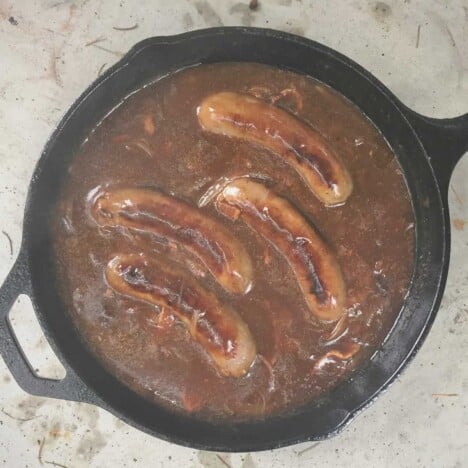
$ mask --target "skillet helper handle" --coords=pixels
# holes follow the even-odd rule
[[[451,174],[457,163],[468,150],[468,113],[459,117],[447,119],[436,119],[423,116],[406,108],[406,114],[408,119],[414,128],[427,152],[436,177],[439,183],[443,196],[447,197]]]
[[[19,256],[0,289],[0,353],[5,363],[19,386],[28,393],[37,396],[47,397],[82,402],[94,402],[86,386],[83,382],[66,363],[62,362],[66,370],[66,376],[61,380],[55,380],[38,377],[32,368],[17,339],[9,319],[9,313],[18,296],[22,294],[30,295],[31,289],[29,270],[26,260],[26,255],[23,248]]]

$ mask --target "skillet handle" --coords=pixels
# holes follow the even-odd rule
[[[420,139],[429,157],[443,196],[447,198],[450,179],[452,173],[457,163],[468,150],[468,114],[463,115],[455,118],[445,119],[435,119],[421,115],[409,109],[405,109],[405,113]]]
[[[24,250],[22,249],[14,265],[0,289],[0,353],[5,363],[18,384],[23,390],[32,395],[82,402],[97,403],[95,397],[84,383],[66,363],[62,362],[66,370],[66,377],[61,380],[55,380],[38,377],[32,368],[17,339],[9,319],[9,311],[20,294],[31,295],[31,285],[29,271]]]

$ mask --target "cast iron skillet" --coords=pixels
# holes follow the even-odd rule
[[[334,51],[312,41],[276,31],[251,28],[215,28],[169,37],[150,38],[139,43],[120,61],[86,90],[67,113],[48,142],[33,175],[25,209],[23,239],[19,257],[0,290],[0,352],[18,384],[27,392],[36,395],[89,403],[102,407],[132,425],[157,437],[180,444],[205,449],[232,451],[245,451],[269,449],[305,441],[323,439],[337,432],[394,380],[421,345],[435,317],[444,290],[449,260],[450,234],[447,195],[450,175],[456,163],[468,148],[468,114],[458,118],[439,120],[423,117],[408,109],[374,77],[355,63]],[[190,65],[225,61],[258,62],[288,69],[314,77],[336,89],[359,107],[381,131],[395,152],[403,169],[413,202],[417,237],[414,274],[408,297],[397,321],[385,342],[368,363],[358,370],[352,377],[322,399],[287,415],[250,423],[219,424],[204,422],[189,416],[172,413],[140,397],[107,372],[82,341],[58,293],[50,228],[50,220],[60,192],[60,187],[76,149],[96,123],[125,96],[158,77]],[[19,294],[29,295],[46,337],[68,372],[62,381],[41,379],[34,374],[16,339],[8,318],[9,310]]]

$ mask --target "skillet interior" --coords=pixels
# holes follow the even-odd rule
[[[85,400],[99,404],[128,422],[152,434],[183,444],[209,449],[239,451],[272,448],[300,441],[323,438],[336,430],[392,380],[415,350],[434,315],[439,302],[446,274],[448,251],[446,233],[446,219],[440,193],[427,157],[417,137],[402,112],[398,102],[386,89],[355,64],[335,53],[309,41],[278,32],[229,28],[190,33],[172,38],[150,39],[138,45],[118,64],[86,91],[67,115],[47,146],[35,172],[26,207],[24,243],[30,266],[33,302],[42,325],[57,354],[68,363],[92,390]],[[60,185],[76,149],[88,132],[125,96],[158,77],[187,66],[218,61],[254,61],[288,69],[312,76],[337,90],[359,107],[381,131],[397,156],[405,175],[413,203],[416,225],[416,256],[413,280],[405,306],[385,343],[368,364],[324,398],[288,416],[279,416],[256,422],[216,425],[171,413],[150,403],[127,388],[106,371],[86,348],[72,322],[58,292],[51,240],[50,219],[59,195]]]

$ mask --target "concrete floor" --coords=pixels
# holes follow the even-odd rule
[[[266,26],[304,35],[339,50],[370,70],[410,107],[422,113],[437,117],[449,117],[468,112],[468,0],[388,0],[382,1],[346,0],[262,0],[256,13],[249,10],[246,1],[209,0],[136,1],[88,0],[0,0],[0,230],[11,236],[12,244],[0,231],[0,282],[6,276],[18,252],[21,237],[22,215],[29,180],[42,148],[57,122],[84,88],[139,40],[152,35],[166,35],[209,26],[240,25]],[[271,452],[244,454],[217,454],[177,447],[142,434],[103,411],[87,405],[30,397],[18,388],[4,365],[0,361],[0,465],[11,467],[62,466],[71,467],[95,467],[142,466],[226,468],[337,466],[355,467],[461,467],[468,466],[468,318],[468,163],[466,156],[454,171],[449,194],[452,222],[452,261],[443,305],[428,339],[414,361],[399,380],[340,435],[328,441],[304,444]],[[61,372],[41,335],[28,299],[22,296],[12,311],[14,322],[28,354],[41,375],[58,376]],[[135,26],[132,30],[120,31],[116,29]]]

